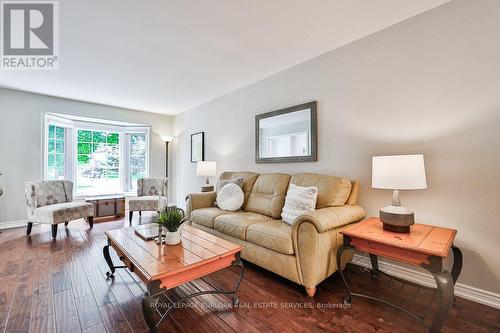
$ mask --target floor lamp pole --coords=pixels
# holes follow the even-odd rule
[[[168,163],[169,147],[169,141],[165,141],[165,145],[166,149],[165,154],[165,160],[166,164],[165,166],[166,178],[168,178]]]

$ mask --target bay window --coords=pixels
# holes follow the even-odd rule
[[[60,116],[46,115],[45,160],[45,179],[68,179],[74,182],[75,196],[116,194],[135,191],[137,179],[149,175],[149,127],[123,126],[114,124],[89,122],[73,120]],[[57,122],[60,117],[65,122]]]

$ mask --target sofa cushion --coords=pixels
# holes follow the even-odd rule
[[[214,228],[214,222],[215,218],[221,215],[230,213],[223,210],[217,207],[210,207],[208,208],[203,208],[197,209],[191,212],[190,220],[195,223],[205,226],[205,227]]]
[[[297,174],[291,177],[290,183],[300,186],[315,186],[318,188],[318,192],[316,206],[317,209],[334,206],[341,206],[345,204],[351,192],[351,182],[348,178],[307,173],[303,173],[301,174]]]
[[[219,183],[225,180],[230,180],[234,179],[243,178],[242,191],[243,189],[244,197],[243,208],[247,204],[248,197],[251,192],[255,182],[258,176],[258,174],[250,172],[225,172],[220,175],[218,183]]]
[[[168,204],[167,197],[154,195],[152,196],[143,196],[131,198],[129,200],[129,211],[158,211],[162,209]]]
[[[246,232],[248,227],[253,224],[268,221],[272,218],[267,216],[255,213],[249,212],[239,212],[237,213],[230,213],[219,216],[215,218],[214,223],[214,229],[231,236],[244,240],[246,240]]]
[[[290,176],[285,174],[260,174],[258,177],[249,196],[245,209],[245,211],[258,213],[275,218],[280,218],[288,186],[290,180]]]
[[[34,222],[50,224],[56,224],[94,215],[94,207],[92,203],[87,203],[84,201],[76,201],[64,203],[54,204],[41,207],[35,209],[33,213],[32,218],[30,218],[30,222]]]
[[[281,253],[290,255],[294,253],[292,238],[292,226],[280,220],[273,220],[262,223],[253,224],[248,227],[246,234],[246,241],[266,248]]]

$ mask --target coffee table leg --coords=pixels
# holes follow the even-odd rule
[[[186,296],[172,303],[164,313],[160,312],[157,305],[160,296],[164,295],[166,291],[162,291],[159,287],[159,283],[155,284],[151,284],[148,286],[148,290],[143,299],[143,313],[147,324],[151,332],[157,332],[162,322],[174,308],[191,298],[211,294],[232,295],[232,305],[236,307],[239,303],[239,299],[236,293],[240,286],[244,273],[244,267],[239,254],[238,253],[232,266],[238,266],[240,269],[240,274],[236,281],[233,289],[228,291],[224,290],[210,290],[197,292]],[[154,323],[154,315],[155,310],[160,316],[158,322]]]
[[[108,240],[108,244],[103,247],[103,255],[107,264],[110,269],[110,271],[106,272],[107,279],[108,278],[112,278],[114,277],[114,273],[116,268],[126,268],[126,266],[114,266],[109,251],[110,244]]]
[[[352,303],[352,299],[350,290],[348,286],[343,272],[343,268],[341,266],[341,262],[342,256],[345,251],[350,249],[350,247],[344,244],[338,249],[336,258],[337,262],[337,268],[339,272],[344,286],[347,292],[347,297],[344,298],[344,304],[350,304]]]
[[[154,322],[154,313],[159,310],[157,310],[157,305],[159,298],[160,297],[152,297],[147,293],[146,293],[143,298],[142,305],[143,314],[146,322],[149,328],[152,333],[158,332],[158,327],[161,321],[161,319],[158,325]]]

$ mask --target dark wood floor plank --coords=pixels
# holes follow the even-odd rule
[[[80,326],[77,312],[72,292],[71,290],[64,290],[53,295],[54,299],[55,314],[55,318],[56,328],[57,332],[76,332],[80,331]]]
[[[52,314],[44,317],[32,318],[29,332],[32,333],[54,333],[56,332],[55,323],[55,316],[56,315]]]
[[[28,332],[30,327],[31,309],[33,302],[33,291],[35,280],[35,274],[33,274],[33,269],[36,268],[36,251],[27,251],[24,248],[23,255],[19,272],[17,278],[17,284],[12,301],[5,331],[14,333],[19,332]]]
[[[129,325],[127,321],[120,310],[118,305],[114,303],[108,303],[99,308],[104,324],[108,332],[118,332],[122,333],[133,332]]]
[[[93,295],[88,295],[84,296],[75,298],[75,304],[77,309],[80,325],[82,329],[88,328],[102,322],[101,316]]]
[[[104,323],[100,323],[98,324],[83,330],[82,329],[82,333],[105,333],[107,332]]]

